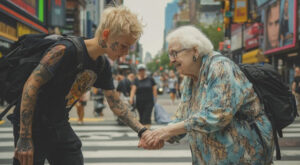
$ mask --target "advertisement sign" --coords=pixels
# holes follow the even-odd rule
[[[37,16],[36,7],[37,9],[37,1],[39,0],[8,0],[13,3],[17,6],[21,8],[31,15],[33,16]]]
[[[295,47],[296,39],[296,28],[297,0],[278,0],[273,3],[269,4],[263,12],[262,15],[264,19],[264,25],[263,46],[264,54],[268,54],[276,52],[290,48]]]
[[[236,23],[240,23],[247,22],[248,18],[248,12],[247,8],[248,10],[247,0],[235,0],[235,4],[234,13],[233,21]]]
[[[23,10],[30,15],[37,18],[39,21],[44,22],[44,0],[9,0],[7,1],[13,4],[19,8]]]
[[[256,0],[257,6],[258,7],[262,6],[264,4],[269,1],[271,0]]]
[[[253,24],[245,24],[245,29],[243,33],[244,37],[244,41],[245,50],[247,50],[258,47],[259,45],[259,37],[262,33],[263,35],[263,28],[260,26],[263,26],[259,23],[255,23]]]
[[[49,0],[48,7],[48,19],[49,25],[53,26],[57,26],[61,27],[65,25],[65,9],[66,3],[65,5],[65,0]]]
[[[232,51],[242,48],[242,24],[232,24],[231,27],[231,51]]]
[[[15,21],[9,17],[1,13],[0,22],[0,36],[7,39],[12,41],[16,41],[18,38],[17,36],[16,21]]]

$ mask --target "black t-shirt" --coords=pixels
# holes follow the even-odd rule
[[[124,96],[128,97],[130,96],[131,86],[132,84],[129,79],[125,78],[124,79],[120,81],[117,87],[117,91],[120,92],[122,92]]]
[[[111,67],[107,58],[105,58],[105,66],[102,72],[99,74],[101,63],[99,58],[97,61],[93,61],[89,56],[85,45],[83,39],[80,40],[83,46],[83,70],[78,73],[78,68],[77,70],[78,62],[76,51],[76,47],[70,41],[62,40],[64,41],[59,41],[53,46],[57,45],[62,44],[66,46],[65,52],[62,58],[54,65],[47,68],[53,76],[46,84],[42,86],[37,99],[34,117],[34,121],[39,121],[43,118],[47,118],[48,122],[55,123],[61,121],[68,120],[68,110],[75,102],[77,100],[88,90],[93,86],[97,88],[101,88],[105,90],[109,90],[114,89]]]
[[[296,84],[296,90],[295,88],[296,93],[300,94],[300,83],[299,85],[300,81],[300,76],[297,76],[295,77],[293,82],[297,83]]]
[[[142,80],[136,79],[135,78],[134,84],[137,88],[136,93],[136,97],[137,101],[140,100],[152,100],[153,102],[153,86],[156,85],[156,84],[153,78],[152,77],[148,77]]]

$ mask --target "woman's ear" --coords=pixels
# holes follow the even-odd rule
[[[200,56],[199,49],[196,45],[195,47],[194,45],[193,50],[195,52],[194,56],[198,59]]]

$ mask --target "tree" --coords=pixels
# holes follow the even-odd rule
[[[224,32],[223,25],[220,23],[216,22],[216,23],[209,25],[209,26],[201,24],[197,24],[196,27],[200,29],[211,41],[213,45],[215,50],[218,50],[219,48],[219,42],[224,41]],[[220,29],[221,27],[221,31]]]
[[[164,68],[163,69],[162,71],[166,70],[167,68],[167,70],[174,69],[174,66],[172,65],[170,65],[170,61],[168,55],[168,53],[167,52],[163,52],[162,54],[155,56],[155,58],[151,61],[153,62],[148,63],[147,66],[148,70],[152,72],[154,72],[160,70],[160,67]]]

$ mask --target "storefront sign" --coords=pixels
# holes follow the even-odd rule
[[[16,28],[9,25],[1,21],[0,22],[0,36],[1,36],[10,40],[16,41],[17,39],[17,35]]]
[[[263,12],[262,14],[264,17],[264,26],[263,45],[264,54],[269,54],[280,51],[295,47],[296,41],[296,32],[297,4],[297,0],[278,0],[273,3],[269,4]]]
[[[244,54],[243,54],[242,58],[242,62],[243,64],[247,63],[250,64],[262,62],[268,62],[268,59],[266,58],[265,57],[262,53],[260,49],[256,49],[256,50],[251,51]]]
[[[26,34],[34,34],[38,33],[38,32],[27,26],[21,23],[17,23],[17,31],[18,37],[19,37]]]
[[[233,22],[238,23],[243,23],[248,21],[248,12],[247,8],[248,10],[247,0],[235,0],[235,4],[234,13]]]
[[[231,27],[231,33],[232,31],[231,40],[231,51],[232,51],[242,48],[242,25],[240,24],[232,24]]]

